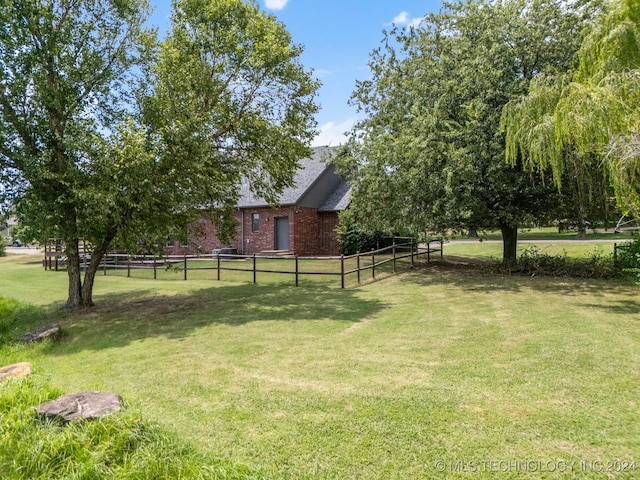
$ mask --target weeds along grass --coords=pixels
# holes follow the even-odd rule
[[[640,391],[640,299],[637,285],[618,281],[490,276],[460,267],[454,270],[435,264],[355,288],[342,289],[324,284],[295,286],[288,282],[258,283],[224,281],[126,278],[108,275],[97,279],[96,308],[64,315],[53,308],[64,303],[66,276],[12,258],[0,282],[1,294],[12,296],[12,285],[23,301],[39,309],[46,323],[52,314],[63,326],[62,342],[20,347],[10,344],[0,348],[1,362],[33,361],[52,387],[64,393],[92,389],[118,392],[142,416],[205,454],[246,466],[267,478],[375,478],[468,478],[473,460],[478,478],[603,478],[603,474],[622,479],[636,478],[640,449],[639,405]],[[34,289],[30,298],[24,282],[39,283],[48,296],[47,301]]]
[[[177,478],[202,479],[241,479],[260,478],[260,474],[245,467],[222,461],[206,455],[174,437],[156,425],[143,422],[139,413],[132,410],[116,413],[99,420],[65,423],[37,418],[34,408],[39,403],[57,398],[62,393],[50,385],[42,375],[34,374],[25,379],[5,381],[0,389],[0,413],[2,417],[0,428],[0,477],[6,480],[33,479],[111,479],[115,480],[148,478],[172,480]]]

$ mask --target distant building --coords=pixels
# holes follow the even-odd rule
[[[272,208],[264,199],[255,197],[249,190],[249,185],[243,185],[235,216],[239,224],[235,239],[229,244],[223,244],[217,237],[215,226],[204,217],[192,231],[201,233],[197,236],[193,235],[186,241],[177,241],[168,249],[173,253],[181,253],[189,251],[195,246],[204,253],[209,253],[213,250],[230,247],[240,254],[250,255],[255,253],[279,251],[302,256],[315,256],[338,255],[340,251],[336,236],[336,228],[338,221],[338,213],[348,206],[350,198],[350,189],[346,181],[337,175],[334,166],[327,161],[337,153],[337,147],[318,147],[313,149],[311,157],[301,160],[299,169],[294,178],[294,186],[285,189],[279,199],[279,207]]]
[[[1,227],[2,225],[2,235],[7,238],[12,237],[12,231],[14,226],[18,224],[17,220],[15,217],[11,217],[7,219],[6,223],[0,225]]]

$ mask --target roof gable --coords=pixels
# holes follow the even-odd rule
[[[279,205],[293,205],[306,206],[314,208],[321,208],[328,198],[343,180],[338,177],[333,166],[327,162],[337,153],[337,147],[315,147],[311,156],[301,160],[293,181],[293,186],[285,188],[278,200]],[[238,208],[263,207],[268,206],[268,202],[264,199],[256,196],[251,192],[249,183],[243,182],[240,192],[240,198],[238,204]]]

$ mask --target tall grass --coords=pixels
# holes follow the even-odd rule
[[[66,424],[37,417],[34,407],[40,403],[57,398],[62,393],[48,383],[42,375],[36,374],[20,380],[5,381],[0,388],[0,478],[5,480],[50,479],[122,480],[127,479],[246,479],[259,478],[258,473],[241,466],[208,457],[168,434],[157,425],[144,422],[135,410],[113,414],[102,419],[82,422],[74,421]]]

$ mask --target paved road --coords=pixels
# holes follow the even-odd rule
[[[21,254],[28,255],[37,254],[42,252],[42,248],[20,247],[6,247],[6,252],[10,254]]]

